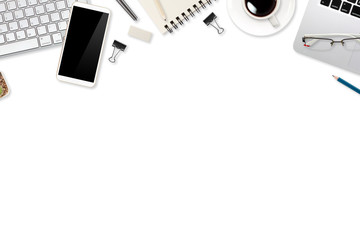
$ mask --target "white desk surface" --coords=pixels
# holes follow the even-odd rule
[[[256,38],[245,34],[234,26],[227,13],[225,0],[214,3],[212,9],[199,15],[174,35],[161,36],[137,1],[128,1],[141,20],[135,24],[114,1],[93,0],[93,4],[101,4],[112,9],[112,19],[97,86],[93,89],[62,83],[54,79],[59,57],[60,47],[8,57],[0,59],[0,69],[6,77],[12,91],[10,96],[0,101],[1,114],[0,167],[0,239],[7,240],[35,239],[40,240],[116,239],[129,240],[154,239],[158,240],[239,239],[315,240],[359,239],[360,194],[358,188],[360,177],[359,170],[360,96],[332,79],[331,75],[336,74],[360,87],[359,76],[297,54],[291,48],[307,2],[298,0],[296,13],[290,25],[279,34],[268,38]],[[128,37],[127,32],[131,24],[155,33],[150,45]],[[226,28],[226,33],[219,37],[212,28],[207,28],[202,21],[212,10],[218,15],[220,24]],[[127,51],[119,57],[116,66],[107,61],[112,51],[111,45],[114,38],[128,45]]]

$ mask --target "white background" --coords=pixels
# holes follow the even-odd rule
[[[112,18],[98,81],[95,88],[90,89],[60,82],[55,77],[60,51],[60,47],[1,58],[0,67],[11,87],[11,94],[0,101],[1,116],[0,163],[0,240],[76,240],[80,239],[97,240],[191,239],[302,240],[359,239],[360,210],[359,113],[360,96],[338,83],[330,75],[336,74],[360,87],[360,80],[358,76],[300,55],[293,51],[292,44],[308,1],[298,1],[294,20],[282,32],[272,37],[258,38],[246,35],[234,26],[227,13],[225,0],[213,4],[212,10],[218,15],[220,24],[226,28],[226,33],[221,37],[211,28],[204,25],[202,21],[211,11],[203,12],[175,34],[161,36],[137,1],[128,1],[141,20],[135,24],[114,1],[91,1],[112,9]],[[155,33],[152,42],[148,44],[126,36],[131,24]],[[114,38],[128,45],[127,51],[119,56],[117,64],[113,65],[106,60],[112,53],[111,45]]]

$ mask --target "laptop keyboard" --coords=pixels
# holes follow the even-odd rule
[[[345,14],[349,14],[355,17],[356,17],[360,18],[360,0],[345,0],[347,1],[339,0],[321,0],[320,4],[335,10],[337,10]]]

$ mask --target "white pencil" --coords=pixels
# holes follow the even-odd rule
[[[165,22],[167,19],[167,18],[164,10],[161,4],[160,0],[154,0],[155,4],[158,9],[159,12],[161,16],[164,20]]]

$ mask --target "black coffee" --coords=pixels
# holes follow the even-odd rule
[[[274,10],[276,6],[277,2],[277,0],[245,0],[245,3],[247,8],[250,13],[257,17],[265,17],[271,14]]]

